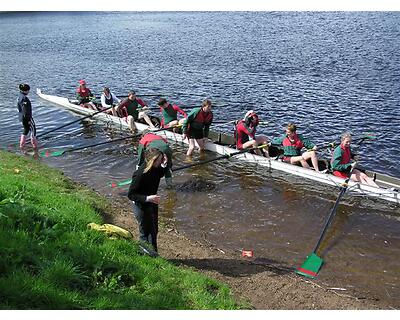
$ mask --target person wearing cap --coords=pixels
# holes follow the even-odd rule
[[[87,108],[92,109],[97,111],[98,110],[94,103],[91,101],[95,98],[91,91],[87,86],[86,88],[86,81],[84,80],[80,80],[79,82],[79,86],[76,90],[76,97],[80,106]]]
[[[159,102],[158,103],[159,107],[162,114],[161,127],[164,128],[168,128],[176,126],[182,126],[183,123],[187,115],[183,110],[176,105],[172,105],[164,98],[160,98]],[[185,118],[182,118],[178,121],[177,113],[178,114],[179,113]],[[176,129],[178,128],[174,128],[174,130]]]
[[[235,128],[235,132],[236,148],[240,150],[250,148],[254,148],[268,143],[268,138],[262,135],[256,137],[256,130],[259,123],[259,119],[257,114],[253,110],[249,110],[245,115],[243,119],[239,120],[236,124]],[[254,149],[254,153],[268,157],[268,146],[258,149]]]
[[[118,104],[122,101],[113,93],[112,93],[108,87],[104,87],[101,96],[101,104],[103,109],[107,109],[106,112],[110,113],[114,116],[117,116],[117,114],[116,110],[114,106],[116,104]]]
[[[117,112],[120,113],[125,120],[128,124],[132,132],[136,131],[135,121],[142,119],[148,124],[151,130],[157,129],[151,121],[149,117],[144,111],[148,108],[144,101],[137,97],[135,91],[129,91],[126,99],[121,102],[117,109]]]
[[[205,147],[206,139],[208,138],[209,130],[211,124],[213,120],[213,114],[211,110],[212,105],[211,100],[205,99],[202,103],[201,107],[194,108],[188,115],[184,121],[182,125],[183,136],[183,140],[188,138],[189,146],[186,155],[191,156],[195,148],[197,142],[200,152],[204,151]]]
[[[333,175],[341,178],[346,179],[350,176],[351,180],[372,186],[379,188],[379,186],[369,177],[363,172],[356,168],[352,169],[352,165],[356,165],[352,159],[356,160],[357,156],[351,152],[350,144],[352,138],[350,132],[344,132],[341,137],[341,141],[340,145],[335,148],[332,156],[331,163],[333,171]]]
[[[20,142],[19,144],[21,151],[24,151],[24,147],[26,142],[27,136],[30,131],[31,135],[31,144],[36,152],[38,148],[38,143],[36,137],[36,128],[35,123],[32,116],[32,106],[28,96],[31,87],[27,84],[20,84],[19,87],[20,92],[18,98],[17,102],[17,106],[19,114],[19,119],[22,123],[23,127],[23,132],[20,137]]]
[[[292,164],[296,164],[300,163],[304,168],[310,168],[307,162],[310,158],[312,165],[315,171],[319,172],[318,159],[315,150],[318,148],[310,140],[297,133],[297,127],[294,123],[289,123],[286,128],[286,134],[280,137],[274,138],[271,142],[272,145],[283,146],[283,161]],[[302,153],[301,151],[304,146],[308,151]]]
[[[144,160],[144,155],[147,149],[156,149],[160,151],[167,156],[168,159],[166,168],[168,169],[165,174],[165,180],[168,187],[171,188],[172,186],[172,170],[171,172],[172,164],[172,151],[166,139],[160,136],[153,133],[147,133],[139,140],[139,145],[137,150],[138,152],[138,167],[143,164]]]
[[[158,223],[158,206],[160,202],[160,196],[157,194],[161,178],[164,176],[169,169],[167,167],[168,157],[158,149],[149,148],[145,152],[144,161],[137,170],[134,171],[128,193],[128,197],[132,202],[133,215],[135,216],[139,227],[139,247],[143,253],[156,258],[158,249],[157,245]]]

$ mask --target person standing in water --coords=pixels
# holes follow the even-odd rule
[[[183,136],[183,141],[188,137],[189,146],[186,155],[191,157],[196,145],[196,141],[199,147],[199,152],[204,151],[207,138],[208,138],[209,130],[211,124],[213,120],[213,114],[211,110],[212,104],[211,100],[205,99],[202,103],[201,107],[194,108],[188,115],[184,121],[182,126]]]
[[[23,126],[23,132],[20,137],[20,141],[19,145],[22,152],[24,152],[24,148],[27,138],[28,133],[31,132],[31,142],[34,149],[36,152],[38,149],[38,143],[36,137],[36,128],[35,123],[32,116],[32,106],[28,96],[31,87],[27,84],[20,84],[19,87],[20,92],[18,98],[17,102],[17,106],[19,114],[19,119]]]

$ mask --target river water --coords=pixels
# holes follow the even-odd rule
[[[204,97],[210,97],[215,105],[214,120],[229,120],[242,117],[246,110],[253,109],[269,124],[260,127],[259,132],[272,138],[284,132],[285,123],[295,122],[301,132],[317,143],[335,141],[344,130],[350,130],[355,137],[374,132],[377,138],[359,149],[363,165],[377,171],[399,177],[400,73],[400,12],[325,12],[212,12],[125,13],[91,12],[62,13],[0,13],[0,109],[0,143],[3,148],[17,141],[21,130],[16,111],[17,86],[21,82],[30,83],[32,90],[30,96],[39,133],[76,119],[73,114],[39,99],[34,92],[37,87],[49,94],[72,97],[78,80],[84,78],[97,96],[105,84],[116,93],[123,94],[132,88],[153,106],[159,98],[145,95],[162,95],[185,108],[198,105]],[[198,176],[216,185],[216,189],[202,192],[165,191],[162,183],[160,215],[174,222],[178,229],[193,239],[211,242],[221,249],[235,249],[239,257],[241,248],[254,250],[255,259],[266,259],[292,268],[301,265],[314,246],[326,217],[338,194],[338,189],[315,184],[234,160],[209,164],[176,173],[174,179],[179,184]],[[384,300],[395,307],[400,307],[400,209],[394,205],[364,198],[346,196],[339,207],[336,218],[328,233],[321,252],[326,262],[316,280],[333,287],[340,287]],[[67,175],[104,193],[117,196],[122,192],[107,187],[109,182],[130,178],[136,159],[131,145],[121,143],[67,154],[62,157],[40,159],[50,165],[64,170]],[[101,141],[120,134],[101,125],[83,121],[55,132],[52,139],[40,141],[47,146],[75,146]],[[175,167],[186,161],[183,146],[173,145]],[[229,124],[220,124],[215,128],[231,133]]]

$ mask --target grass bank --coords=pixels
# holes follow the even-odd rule
[[[161,258],[152,258],[140,255],[136,242],[131,240],[112,240],[102,233],[86,228],[89,222],[102,223],[101,213],[110,213],[107,201],[89,190],[75,184],[59,172],[33,160],[6,152],[0,151],[0,245],[1,249],[0,270],[0,309],[204,309],[236,309],[241,308],[234,300],[227,286],[191,270],[178,267]]]

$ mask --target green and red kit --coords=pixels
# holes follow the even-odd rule
[[[331,164],[333,172],[334,175],[343,178],[348,178],[351,168],[351,160],[353,156],[350,147],[343,147],[342,145],[338,145],[335,149],[332,156]]]
[[[284,160],[286,159],[285,158],[289,158],[295,156],[300,156],[301,154],[301,149],[304,147],[308,149],[312,149],[315,145],[309,139],[305,138],[300,134],[294,134],[293,139],[294,140],[290,140],[286,135],[276,138],[274,138],[271,142],[272,145],[283,146],[284,155]]]
[[[139,117],[139,104],[141,107],[145,107],[145,103],[140,99],[136,98],[135,100],[131,100],[128,98],[121,102],[119,109],[121,110],[123,118],[124,117],[128,117],[128,115],[132,116],[135,122]]]
[[[180,108],[176,105],[174,105],[168,104],[166,108],[160,107],[160,110],[162,114],[162,117],[161,126],[164,128],[168,127],[168,124],[172,121],[177,120],[177,115],[178,113],[182,114],[186,119],[187,115],[181,108]]]
[[[213,120],[213,114],[211,111],[207,112],[203,111],[202,107],[197,107],[192,110],[188,115],[182,126],[182,130],[185,135],[186,133],[189,138],[200,139],[205,138],[203,137],[208,137],[209,131],[210,126]]]
[[[172,151],[170,148],[166,139],[162,137],[152,133],[148,133],[143,136],[139,142],[138,151],[138,167],[144,162],[144,151],[153,148],[158,150],[167,155],[168,159],[167,168],[170,170],[167,170],[165,176],[167,178],[171,177],[172,159]]]

